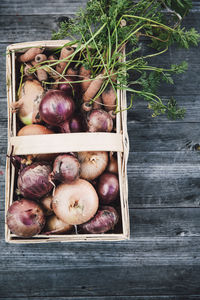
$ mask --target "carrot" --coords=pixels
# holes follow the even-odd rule
[[[47,56],[44,54],[39,54],[35,56],[35,62],[39,63],[44,61],[47,60]]]
[[[89,86],[85,92],[83,96],[83,101],[86,102],[87,102],[93,99],[94,97],[98,92],[101,87],[102,84],[104,79],[103,80],[103,75],[102,73],[98,75],[97,75],[95,79],[93,80],[92,81]]]
[[[71,47],[63,47],[60,54],[60,58],[59,59],[61,60],[66,58],[74,52],[74,49]],[[67,64],[68,60],[66,59],[65,61],[61,62],[56,66],[56,70],[58,73],[62,73],[65,68]]]
[[[21,62],[28,62],[33,60],[37,54],[39,54],[43,52],[44,50],[44,48],[31,48],[24,53],[25,54],[20,55],[19,59],[17,59]]]
[[[46,71],[43,69],[40,69],[36,70],[38,80],[41,82],[42,81],[46,81],[48,79],[48,75]],[[34,66],[38,64],[39,63],[34,60],[30,63]]]
[[[93,105],[93,109],[101,109],[102,107],[102,99],[100,95],[99,97],[94,100]]]
[[[67,75],[71,76],[75,76],[79,73],[78,72],[77,70],[72,68],[68,68],[66,72]]]
[[[32,67],[33,66],[29,63],[27,63],[24,68],[24,75],[28,76],[32,75],[29,73],[29,71]]]
[[[48,59],[48,60],[52,61],[53,60],[57,60],[57,57],[53,54],[49,56]]]
[[[116,94],[112,86],[110,85],[109,85],[102,94],[102,98],[104,106],[105,106],[105,110],[108,111],[112,110],[116,108]]]
[[[87,90],[91,83],[90,77],[91,75],[91,70],[87,69],[82,65],[80,68],[79,73],[80,78],[81,76],[81,80],[84,80],[80,83],[81,87],[83,93],[84,92]]]
[[[91,70],[87,69],[82,65],[80,68],[79,73],[80,76],[83,77],[90,77],[91,75]]]

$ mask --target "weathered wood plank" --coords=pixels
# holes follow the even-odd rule
[[[37,0],[36,1],[32,0],[28,2],[24,0],[19,0],[7,2],[6,0],[2,0],[0,4],[0,14],[3,15],[25,16],[28,15],[40,15],[55,14],[62,15],[64,11],[68,14],[75,14],[81,7],[85,7],[87,0],[79,0],[67,1],[63,2],[63,0],[54,1],[52,0],[48,0],[42,8],[41,5],[41,1]]]
[[[120,266],[139,265],[141,261],[145,264],[152,264],[175,265],[176,263],[181,264],[185,259],[185,264],[199,264],[200,254],[200,241],[199,237],[194,237],[178,236],[175,238],[145,238],[135,237],[129,241],[117,242],[114,243],[110,242],[75,243],[31,244],[6,244],[2,238],[0,242],[1,252],[0,263],[1,261],[1,271],[12,270],[16,269],[20,267],[27,271],[36,268],[39,270],[47,270],[54,267],[57,269],[64,264],[66,269],[70,269],[76,267],[77,269],[81,268],[107,266]],[[114,246],[115,251],[112,250]]]
[[[1,42],[8,43],[20,42],[38,40],[46,40],[51,39],[52,32],[57,29],[58,21],[58,16],[52,14],[50,22],[48,15],[44,16],[45,15],[39,16],[19,16],[19,15],[14,18],[11,16],[1,16],[0,21],[0,30]]]
[[[131,151],[138,152],[177,151],[188,151],[196,146],[197,148],[197,144],[200,144],[199,125],[198,123],[178,123],[174,122],[164,123],[138,123],[133,120],[129,119],[128,126],[129,140],[130,138]]]
[[[175,295],[165,296],[161,295],[153,296],[121,296],[115,295],[117,296],[105,296],[95,297],[87,296],[87,299],[90,300],[196,300],[200,299],[200,296],[198,295]],[[44,297],[46,298],[41,297],[37,298],[33,297],[9,298],[6,297],[5,300],[24,300],[22,299],[31,300],[52,300],[52,297]],[[85,296],[81,297],[75,297],[77,298],[71,297],[53,297],[54,300],[85,300]]]
[[[11,1],[7,2],[7,0],[2,0],[0,4],[0,9],[1,15],[30,15],[59,14],[63,14],[63,11],[67,11],[69,13],[74,14],[80,7],[84,7],[86,5],[87,1],[88,0],[74,0],[73,2],[67,1],[66,0],[64,4],[62,0],[57,1],[49,0],[44,3],[47,4],[43,7],[41,7],[41,3],[37,0],[36,1],[32,0],[28,2],[24,0],[19,0]],[[193,0],[193,7],[192,11],[199,11],[199,7],[200,7],[199,1],[195,1]],[[136,0],[132,2],[137,2],[137,0]],[[30,9],[31,6],[31,11]]]
[[[9,297],[27,297],[31,296],[36,297],[52,297],[56,296],[63,297],[66,295],[73,297],[87,296],[103,296],[105,295],[115,297],[115,296],[154,295],[172,295],[177,294],[182,295],[199,294],[199,264],[192,264],[187,260],[182,261],[174,265],[163,265],[158,262],[144,264],[140,259],[136,265],[134,262],[128,266],[95,266],[82,269],[78,269],[73,267],[69,269],[62,265],[58,269],[54,268],[46,270],[42,270],[32,269],[27,272],[22,268],[17,269],[11,274],[12,270],[6,270],[1,272],[2,279],[0,282],[1,297],[5,297],[9,294]]]

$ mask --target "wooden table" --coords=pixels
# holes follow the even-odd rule
[[[177,49],[172,48],[168,54],[156,58],[153,63],[164,65],[179,62],[184,59],[190,64],[188,72],[176,78],[174,86],[163,85],[159,92],[163,96],[175,96],[179,104],[185,106],[187,112],[184,120],[168,121],[165,116],[153,119],[144,101],[136,101],[133,108],[128,114],[128,126],[131,148],[128,166],[130,219],[131,223],[131,237],[129,241],[113,243],[109,242],[86,243],[19,245],[6,244],[4,240],[4,172],[7,147],[6,87],[5,76],[5,56],[6,46],[11,43],[38,40],[50,39],[52,31],[57,29],[59,21],[66,16],[72,16],[79,7],[86,4],[86,0],[61,0],[57,1],[47,0],[43,3],[38,0],[0,0],[0,50],[1,54],[0,73],[1,78],[0,91],[1,104],[0,109],[0,174],[1,194],[0,217],[0,299],[8,300],[39,299],[93,300],[108,299],[127,300],[131,299],[142,300],[171,300],[200,299],[200,154],[199,150],[200,137],[200,46],[189,50]],[[200,1],[194,1],[194,8],[185,21],[187,27],[194,26],[200,30]]]

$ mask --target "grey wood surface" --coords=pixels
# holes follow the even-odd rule
[[[125,242],[71,243],[67,244],[61,243],[20,245],[6,244],[4,240],[4,187],[5,159],[7,148],[6,88],[5,75],[5,52],[8,44],[18,42],[50,39],[52,32],[57,29],[59,21],[66,16],[72,17],[77,9],[86,4],[86,0],[78,0],[74,1],[64,0],[55,1],[48,0],[43,3],[37,0],[0,0],[0,52],[1,56],[0,73],[0,186],[1,193],[0,202],[0,299],[11,300],[37,299],[86,300],[192,300],[200,299],[200,151],[198,147],[200,143],[200,62],[199,58],[200,46],[188,50],[172,48],[169,53],[155,59],[151,62],[164,66],[185,59],[189,64],[188,72],[176,78],[174,86],[163,85],[159,93],[166,98],[172,95],[176,96],[177,102],[186,108],[187,112],[184,120],[170,121],[165,117],[153,118],[144,101],[140,100],[135,101],[133,109],[128,112],[128,128],[131,148],[128,165],[130,218],[131,224],[131,239]],[[190,14],[184,22],[186,27],[194,26],[200,31],[200,1],[193,1],[194,6]],[[147,51],[144,44],[143,53]]]

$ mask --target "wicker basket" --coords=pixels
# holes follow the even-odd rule
[[[119,232],[115,233],[93,234],[70,234],[48,235],[40,234],[30,238],[21,238],[11,233],[6,224],[5,227],[5,237],[7,242],[18,243],[32,243],[86,241],[114,241],[128,239],[130,234],[129,225],[128,196],[127,173],[127,164],[129,149],[129,143],[127,131],[127,111],[122,109],[126,107],[126,91],[118,91],[119,104],[121,112],[117,114],[116,121],[116,133],[74,133],[27,136],[16,136],[16,114],[11,112],[11,103],[16,102],[16,69],[15,65],[16,53],[22,53],[31,47],[44,47],[50,50],[62,46],[69,41],[40,41],[14,44],[7,47],[7,61],[6,65],[7,73],[7,88],[8,110],[8,155],[13,151],[13,155],[21,155],[49,153],[89,151],[113,151],[117,153],[119,175],[120,195],[121,219],[121,228]],[[8,207],[12,205],[15,185],[15,168],[11,165],[10,158],[7,156],[6,167],[6,179],[5,202],[5,214],[7,213]]]

